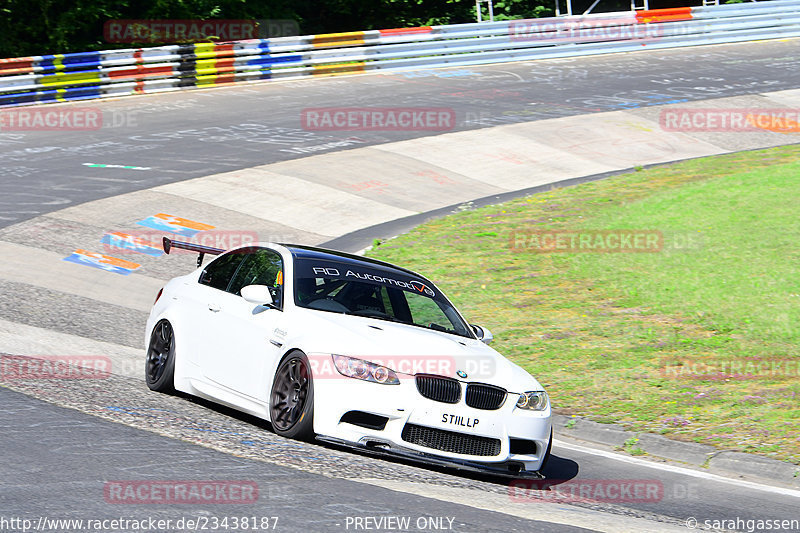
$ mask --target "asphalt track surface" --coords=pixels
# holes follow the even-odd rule
[[[475,67],[278,82],[68,105],[100,108],[105,119],[102,130],[75,132],[0,132],[0,227],[76,204],[168,183],[338,150],[374,145],[437,133],[416,131],[375,132],[310,131],[303,128],[301,114],[304,109],[335,107],[431,107],[454,111],[453,131],[491,127],[496,125],[749,94],[797,88],[800,59],[796,41],[777,41]],[[130,171],[124,178],[110,178],[103,168],[84,166],[110,163],[149,168],[149,172]]]
[[[0,387],[0,441],[5,459],[0,465],[0,518],[71,518],[154,517],[262,515],[279,516],[278,531],[345,531],[348,516],[452,517],[452,531],[578,531],[577,522],[591,529],[638,531],[643,518],[653,531],[681,528],[687,519],[798,519],[797,497],[786,492],[645,465],[582,448],[579,443],[557,443],[545,476],[554,480],[656,480],[663,485],[663,496],[656,502],[577,503],[571,502],[514,502],[503,482],[371,458],[329,447],[280,440],[261,423],[200,402],[149,393],[140,381],[114,375],[98,384],[74,382],[14,384],[27,395]],[[275,83],[81,104],[102,109],[106,119],[120,123],[97,132],[66,133],[46,132],[28,133],[0,132],[0,223],[5,226],[72,205],[181,180],[329,151],[394,141],[426,134],[418,132],[310,132],[301,128],[300,113],[304,108],[338,106],[423,106],[453,108],[457,118],[456,130],[662,104],[799,88],[797,42],[762,43],[446,70]],[[244,506],[132,506],[106,503],[102,488],[108,480],[210,479],[255,480],[260,488],[259,504]],[[158,170],[112,180],[86,164],[121,163]],[[29,397],[34,395],[73,410]]]
[[[797,519],[796,493],[772,487],[750,486],[745,482],[709,476],[707,472],[687,472],[665,464],[645,466],[618,454],[587,449],[577,443],[559,442],[554,448],[554,457],[543,472],[556,488],[518,493],[510,492],[505,480],[419,467],[399,461],[378,460],[334,447],[288,441],[273,434],[265,423],[204,402],[152,393],[139,380],[113,375],[100,380],[24,381],[19,390],[46,399],[50,404],[1,387],[0,441],[6,457],[1,466],[3,513],[10,516],[64,518],[158,517],[177,519],[192,511],[218,516],[260,513],[279,516],[282,531],[347,531],[345,519],[355,516],[426,516],[455,518],[452,531],[575,531],[574,524],[583,524],[583,529],[609,531],[679,531],[689,516],[701,520]],[[106,482],[133,480],[251,480],[259,485],[259,502],[251,505],[164,506],[109,503],[103,496]],[[589,502],[557,496],[588,485],[593,490],[605,482],[597,480],[656,483],[660,488],[656,498],[648,501],[616,502]],[[466,507],[418,499],[416,496],[437,497],[466,503]],[[526,516],[528,520],[506,517],[503,513]],[[502,511],[500,516],[480,508]]]
[[[353,481],[332,478],[277,465],[245,459],[106,421],[93,416],[80,414],[0,388],[0,400],[4,406],[0,419],[3,429],[3,449],[26,449],[24,461],[6,462],[4,476],[3,513],[5,517],[29,517],[32,508],[50,519],[104,520],[124,517],[137,520],[172,520],[176,525],[181,518],[200,520],[204,517],[216,516],[269,518],[270,528],[277,523],[277,531],[341,531],[346,529],[347,516],[405,516],[453,518],[452,530],[499,532],[522,531],[587,531],[576,527],[553,526],[545,522],[525,520],[500,513],[477,510],[465,505],[451,504],[405,494],[401,498],[393,491]],[[257,483],[260,503],[150,505],[146,504],[108,504],[104,496],[105,483],[134,478],[157,481],[166,478],[177,480],[197,480],[199,475],[203,479],[251,481]],[[234,499],[236,495],[229,492],[227,498]]]

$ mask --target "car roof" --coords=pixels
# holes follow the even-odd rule
[[[388,269],[405,273],[423,279],[427,279],[419,274],[411,270],[391,264],[387,262],[334,250],[327,249],[303,245],[279,243],[279,244],[289,250],[295,258],[310,259],[333,259],[354,264],[366,264],[384,269]]]

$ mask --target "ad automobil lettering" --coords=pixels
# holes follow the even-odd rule
[[[320,277],[350,279],[356,279],[400,288],[409,291],[425,295],[434,299],[437,295],[429,285],[422,281],[410,279],[406,280],[398,279],[395,273],[391,273],[392,277],[381,275],[376,272],[372,272],[356,271],[346,267],[346,265],[327,266],[321,262],[316,262],[307,267],[307,274],[298,266],[299,277]]]

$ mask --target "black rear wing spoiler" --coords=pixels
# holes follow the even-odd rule
[[[216,255],[223,254],[225,250],[217,248],[205,246],[193,243],[172,240],[167,237],[163,237],[162,241],[164,252],[169,255],[171,248],[183,249],[200,253],[197,260],[197,266],[200,267],[202,263],[205,254]]]

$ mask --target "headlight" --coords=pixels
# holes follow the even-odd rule
[[[534,391],[532,392],[527,392],[520,394],[519,398],[517,401],[517,408],[535,411],[542,411],[547,409],[549,403],[547,394],[543,391]]]
[[[359,359],[340,355],[332,355],[335,367],[340,374],[344,376],[382,384],[399,384],[399,380],[395,372],[387,367]]]

